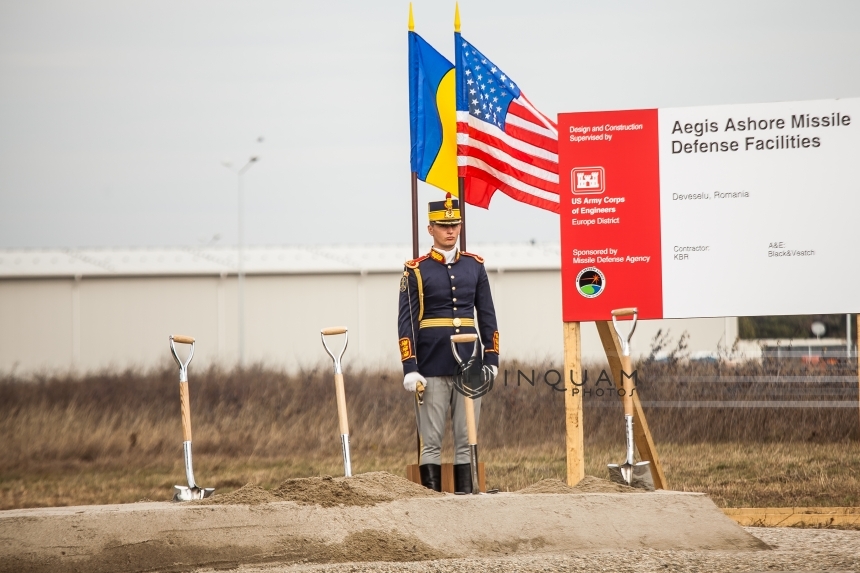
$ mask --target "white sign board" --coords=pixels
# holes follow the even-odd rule
[[[559,115],[564,320],[605,320],[610,309],[638,305],[641,318],[672,318],[857,312],[860,308],[860,227],[860,99],[565,114]]]

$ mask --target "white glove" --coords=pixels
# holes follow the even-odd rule
[[[498,367],[493,365],[486,365],[483,367],[484,373],[484,380],[487,381],[491,379],[494,380],[497,375],[498,371]],[[489,370],[490,376],[487,375]]]
[[[405,375],[403,383],[404,388],[409,392],[414,393],[416,390],[417,383],[420,382],[426,387],[427,383],[425,378],[418,372],[411,372]]]

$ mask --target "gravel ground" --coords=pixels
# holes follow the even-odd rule
[[[233,570],[243,573],[290,573],[323,571],[342,573],[453,573],[484,572],[527,573],[550,572],[615,572],[624,573],[663,572],[715,572],[732,571],[777,573],[781,571],[804,572],[860,572],[860,531],[780,528],[751,528],[745,529],[772,547],[771,551],[734,552],[720,551],[673,551],[639,550],[545,555],[535,554],[495,558],[441,560],[404,563],[352,563],[317,565],[304,564],[243,567]],[[215,570],[202,568],[201,573]]]

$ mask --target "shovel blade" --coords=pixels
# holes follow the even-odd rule
[[[633,471],[633,465],[629,463],[625,463],[621,464],[608,464],[607,468],[613,469],[617,469],[620,473],[622,478],[628,485],[632,485]]]
[[[216,489],[212,488],[207,488],[191,487],[175,485],[174,488],[174,494],[173,501],[187,501],[204,499],[212,495]]]
[[[612,470],[617,470],[623,480],[629,486],[633,487],[633,483],[635,475],[635,469],[649,466],[650,461],[641,461],[636,463],[631,463],[627,462],[622,464],[608,464],[607,466],[610,470],[610,480],[611,478]]]

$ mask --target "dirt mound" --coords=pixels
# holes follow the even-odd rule
[[[552,494],[567,493],[571,494],[586,493],[638,493],[643,491],[631,487],[618,484],[592,476],[585,476],[576,486],[571,487],[560,480],[552,478],[543,480],[517,491],[516,493],[525,494]]]
[[[273,490],[273,494],[281,499],[309,505],[320,505],[324,507],[335,507],[339,505],[350,506],[371,506],[386,499],[351,486],[347,478],[334,478],[330,476],[288,479]]]
[[[366,529],[350,533],[341,542],[327,543],[317,538],[304,535],[281,538],[281,548],[273,553],[268,560],[273,560],[288,563],[333,563],[356,562],[403,562],[431,560],[449,558],[453,556],[430,546],[413,535],[403,535],[395,530],[387,531],[376,529]]]
[[[545,479],[517,491],[516,493],[525,494],[543,494],[547,493],[551,494],[566,493],[574,493],[574,489],[560,480],[553,478]]]
[[[370,472],[349,478],[328,476],[287,479],[271,491],[250,483],[235,491],[224,494],[215,494],[209,498],[192,503],[223,505],[254,505],[282,501],[292,501],[307,505],[319,505],[324,507],[349,506],[371,506],[377,503],[412,498],[445,496],[388,472]]]
[[[363,531],[350,534],[339,546],[332,546],[332,561],[349,561],[374,562],[379,561],[396,562],[430,560],[448,557],[446,554],[433,548],[413,535],[405,535],[399,534],[395,531],[387,532],[376,530],[368,529]]]
[[[216,494],[209,498],[191,503],[222,505],[255,505],[280,501],[292,501],[306,505],[319,505],[323,507],[352,506],[372,506],[382,502],[414,498],[440,497],[444,495],[387,472],[382,471],[359,474],[350,478],[326,476],[287,479],[271,491],[250,483],[235,491],[223,494]],[[522,494],[638,493],[644,491],[592,476],[586,476],[574,488],[557,479],[546,479],[526,487],[516,492]]]
[[[354,563],[338,570],[394,570],[395,566],[363,566],[355,561],[406,562],[462,557],[495,557],[551,553],[592,552],[613,549],[681,552],[703,550],[736,551],[769,549],[764,543],[746,533],[702,494],[663,492],[659,494],[623,496],[603,493],[572,495],[424,496],[361,507],[347,506],[320,508],[318,495],[312,505],[296,503],[195,505],[164,502],[107,506],[46,508],[0,512],[0,571],[70,573],[85,571],[94,573],[210,570],[237,570],[247,565],[256,570],[267,563],[294,564],[307,571],[316,563]],[[287,492],[324,493],[337,499],[345,490],[348,501],[370,503],[368,495],[360,490],[361,479],[313,479],[287,481]],[[261,487],[251,485],[221,497],[227,500],[260,499]],[[366,477],[363,484],[371,489],[400,478],[379,475]],[[512,569],[510,560],[472,569],[499,571]],[[420,570],[459,571],[457,564],[429,564]],[[545,489],[577,491],[557,481],[539,484]],[[618,527],[617,515],[626,515],[637,527]],[[570,570],[570,564],[559,564],[555,569]],[[405,494],[393,490],[388,497]]]
[[[277,497],[257,484],[249,483],[236,490],[225,494],[214,494],[208,498],[197,503],[204,504],[227,505],[231,504],[254,505],[281,500]]]
[[[585,476],[573,489],[575,493],[644,493],[644,490],[635,488],[625,485],[619,484],[606,480],[592,476]]]
[[[383,471],[378,471],[356,475],[348,480],[351,487],[365,492],[371,495],[383,497],[389,500],[406,499],[420,497],[445,497],[443,493],[436,492],[399,476]]]

